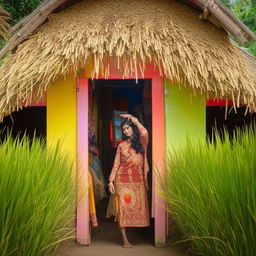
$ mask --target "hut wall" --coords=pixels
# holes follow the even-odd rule
[[[170,84],[169,80],[165,80],[165,114],[166,146],[166,152],[172,148],[176,149],[184,144],[186,140],[186,136],[189,135],[192,140],[196,141],[200,139],[206,139],[206,101],[204,95],[198,95],[194,96],[191,88],[180,86],[174,84]]]
[[[59,140],[61,144],[61,151],[69,156],[73,163],[74,171],[75,173],[76,169],[77,135],[77,113],[76,109],[77,105],[76,100],[77,100],[76,87],[76,78],[74,74],[72,75],[68,75],[66,79],[61,79],[56,81],[52,84],[48,90],[46,98],[47,102],[47,130],[46,132],[47,146],[55,145]]]
[[[59,138],[61,142],[61,149],[71,157],[75,160],[76,158],[76,134],[77,136],[76,127],[76,79],[74,75],[70,75],[64,80],[59,80],[55,82],[50,87],[47,94],[47,145],[56,144]]]

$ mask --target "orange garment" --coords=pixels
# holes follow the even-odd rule
[[[118,204],[118,221],[120,227],[142,227],[149,226],[149,218],[148,201],[146,188],[145,183],[145,178],[147,174],[148,170],[148,164],[146,155],[146,151],[148,143],[148,134],[146,129],[138,122],[136,123],[140,132],[140,138],[142,146],[144,147],[145,153],[144,155],[137,153],[131,146],[131,142],[127,140],[120,143],[117,150],[113,167],[109,179],[110,181],[114,180],[114,183],[117,196]]]
[[[89,172],[88,178],[89,176],[88,182],[89,188],[88,192],[89,196],[89,215],[91,223],[92,226],[94,227],[98,226],[98,224],[96,214],[95,200],[93,186],[93,178],[91,172]]]

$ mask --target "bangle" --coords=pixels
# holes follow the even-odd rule
[[[138,119],[136,117],[135,120],[133,122],[136,126],[138,122]]]

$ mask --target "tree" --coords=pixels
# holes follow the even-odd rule
[[[5,18],[7,18],[6,14],[3,14],[3,12],[8,13],[10,14],[9,19],[11,25],[15,24],[28,15],[44,0],[0,0],[0,27],[3,28],[7,28],[6,25],[2,25],[4,20],[6,23],[7,19]],[[2,49],[5,44],[5,41],[7,36],[6,31],[1,32],[0,30],[0,49]],[[5,32],[4,33],[4,34],[1,33]],[[4,16],[1,15],[6,15]]]
[[[0,0],[0,6],[1,6],[7,11],[11,14],[12,18],[11,23],[13,25],[20,21],[23,18],[30,14],[43,0]]]
[[[10,19],[11,18],[9,13],[7,12],[0,6],[0,39],[7,39],[8,31],[10,27],[9,23],[8,22]]]
[[[8,31],[10,27],[9,23],[8,23],[11,18],[9,13],[7,12],[0,6],[0,50],[4,45],[4,40],[6,40],[8,36]]]
[[[247,26],[255,33],[256,33],[256,0],[222,0],[223,3],[230,8],[237,17]],[[239,44],[240,46],[244,46],[249,52],[255,56],[256,56],[256,39],[253,40],[243,45]]]

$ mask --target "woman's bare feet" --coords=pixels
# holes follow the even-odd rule
[[[133,247],[128,240],[126,234],[126,229],[124,228],[120,228],[122,237],[123,244],[123,248],[132,248]]]
[[[123,248],[130,248],[134,247],[130,244],[128,240],[126,241],[124,241],[123,244]]]

